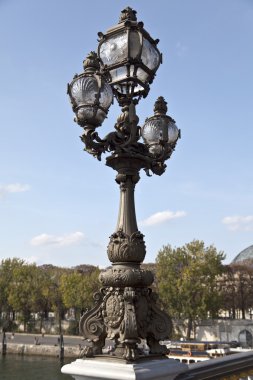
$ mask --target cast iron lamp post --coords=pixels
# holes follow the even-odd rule
[[[146,251],[143,236],[137,226],[134,199],[134,188],[139,179],[139,170],[144,169],[148,175],[152,173],[159,175],[163,174],[166,167],[165,162],[172,154],[180,134],[174,120],[166,114],[167,106],[163,97],[158,98],[154,107],[154,115],[146,119],[144,126],[139,128],[135,107],[139,100],[148,95],[149,87],[162,60],[162,56],[157,47],[158,40],[153,40],[144,28],[142,22],[137,22],[135,11],[128,7],[122,11],[118,25],[108,30],[106,34],[99,33],[98,55],[92,51],[84,62],[84,73],[75,76],[73,80],[68,86],[68,93],[76,116],[75,121],[85,130],[80,139],[85,143],[85,150],[100,160],[102,153],[110,152],[106,159],[106,165],[117,171],[116,180],[120,187],[120,206],[116,231],[111,235],[108,247],[108,257],[113,267],[100,274],[102,289],[94,295],[95,307],[83,315],[80,322],[80,330],[84,337],[92,343],[92,347],[85,347],[84,356],[94,356],[102,354],[106,338],[113,340],[115,345],[114,356],[123,358],[128,361],[133,361],[144,354],[137,346],[141,339],[145,339],[150,350],[150,355],[160,356],[166,353],[166,347],[161,345],[158,341],[169,338],[171,330],[171,319],[156,305],[157,297],[149,287],[153,281],[153,275],[150,271],[141,269],[140,265],[144,260]],[[103,123],[113,99],[115,97],[122,108],[122,112],[115,125],[115,131],[110,132],[106,137],[100,138],[96,130]]]

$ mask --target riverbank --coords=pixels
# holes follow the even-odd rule
[[[63,342],[60,341],[60,337],[56,335],[16,334],[6,333],[5,341],[3,344],[3,337],[1,333],[0,338],[0,354],[10,354],[25,355],[48,356],[62,358],[77,358],[84,346],[84,342],[81,337],[71,336],[63,336]]]
[[[5,354],[31,355],[44,356],[58,357],[58,358],[63,355],[67,358],[77,358],[82,350],[79,347],[71,346],[64,347],[64,351],[62,353],[59,347],[52,346],[46,345],[41,346],[37,345],[18,344],[12,343],[10,343],[6,345],[6,350]],[[3,345],[1,342],[0,347],[0,354],[4,353],[3,352]]]

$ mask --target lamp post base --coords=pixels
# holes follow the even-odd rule
[[[189,366],[178,362],[173,359],[145,359],[132,363],[128,363],[123,360],[108,356],[103,358],[98,357],[90,359],[78,359],[74,362],[63,366],[61,372],[72,376],[76,380],[166,380],[171,380],[175,379],[177,375],[187,370]]]

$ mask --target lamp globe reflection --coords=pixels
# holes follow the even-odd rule
[[[85,145],[85,150],[100,160],[102,154],[106,154],[106,165],[117,171],[116,180],[120,188],[120,207],[115,231],[110,237],[107,253],[112,266],[100,273],[101,290],[94,295],[95,306],[80,318],[80,331],[85,339],[92,343],[82,351],[81,356],[90,357],[102,354],[106,339],[110,339],[114,348],[112,356],[133,362],[140,357],[146,359],[146,353],[138,346],[141,340],[145,341],[149,349],[149,354],[156,358],[167,354],[167,348],[159,342],[170,338],[172,326],[170,317],[157,306],[157,297],[150,287],[154,279],[152,271],[142,269],[141,264],[146,256],[146,248],[143,235],[138,229],[135,210],[134,193],[135,187],[140,178],[139,172],[142,168],[147,174],[163,174],[166,167],[165,162],[171,155],[181,134],[174,121],[167,113],[167,104],[162,96],[157,99],[154,109],[154,115],[147,119],[142,129],[138,124],[139,119],[136,113],[136,105],[141,98],[147,96],[150,86],[163,57],[157,47],[158,40],[153,40],[143,27],[143,23],[137,21],[136,11],[128,7],[121,12],[119,23],[104,34],[99,33],[100,39],[98,47],[98,55],[92,51],[84,62],[84,73],[75,76],[73,80],[68,86],[68,91],[77,123],[84,129],[81,139]],[[114,96],[122,109],[112,131],[101,139],[96,128],[103,123],[113,100]]]

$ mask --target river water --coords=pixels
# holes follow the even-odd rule
[[[67,363],[73,361],[71,359],[62,363],[56,358],[47,357],[27,356],[21,356],[9,354],[10,355],[2,356],[0,354],[0,380],[74,380],[71,376],[62,374],[60,371],[62,366]]]

